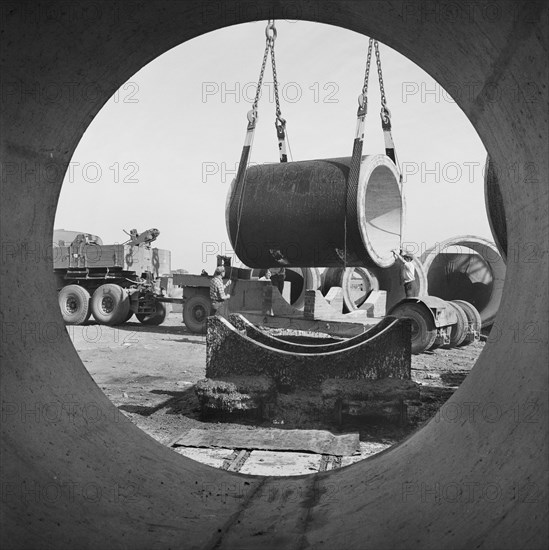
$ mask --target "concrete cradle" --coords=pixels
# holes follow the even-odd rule
[[[311,343],[312,339],[307,343],[290,342],[272,335],[258,328],[243,316],[239,314],[231,314],[228,319],[236,329],[245,333],[248,338],[272,348],[293,353],[321,353],[345,350],[372,339],[383,331],[390,328],[394,330],[399,330],[400,324],[396,318],[388,316],[383,318],[380,322],[374,325],[363,333],[351,338],[334,342],[317,344]]]
[[[411,371],[410,324],[408,320],[395,320],[373,337],[359,342],[354,345],[333,351],[298,353],[268,346],[243,334],[223,317],[210,317],[208,320],[206,377],[212,379],[230,376],[265,376],[273,380],[280,391],[288,391],[298,389],[319,390],[323,381],[335,378],[358,380],[371,380],[387,378],[411,379]]]

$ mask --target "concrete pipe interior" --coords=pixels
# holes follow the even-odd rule
[[[280,265],[302,267],[360,266],[365,265],[388,267],[394,263],[392,250],[399,247],[403,204],[398,176],[394,163],[386,155],[363,155],[358,182],[349,177],[351,157],[259,165],[249,167],[242,182],[232,182],[226,203],[226,223],[232,246],[240,260],[247,265],[258,268],[265,268]]]
[[[488,328],[493,325],[501,301],[506,271],[506,266],[495,245],[479,237],[464,236],[450,239],[438,244],[423,255],[423,266],[427,277],[428,287],[428,294],[448,300],[462,299],[474,305],[481,315],[483,328]]]
[[[18,94],[2,113],[2,324],[2,548],[11,548],[319,548],[547,548],[547,379],[548,275],[547,254],[539,254],[534,261],[510,261],[498,317],[499,337],[488,342],[473,370],[436,419],[392,450],[347,468],[312,476],[268,479],[229,473],[187,460],[151,439],[120,415],[85,370],[65,330],[57,304],[50,258],[35,254],[50,247],[55,209],[63,177],[79,138],[104,103],[136,70],[175,45],[223,26],[252,20],[299,18],[338,25],[379,39],[421,66],[448,90],[461,83],[478,83],[473,93],[454,94],[455,100],[475,126],[496,167],[536,162],[537,178],[517,182],[502,176],[500,183],[510,247],[533,243],[538,251],[548,250],[547,155],[547,6],[541,2],[414,3],[398,1],[360,2],[293,2],[283,0],[258,4],[228,1],[222,3],[174,2],[47,3],[2,3],[2,51],[9,64],[6,73],[16,84],[46,86],[53,81],[81,84],[84,80],[102,83],[100,96],[92,100],[80,94],[43,105],[30,94]],[[510,81],[521,96],[524,83],[536,83],[536,101],[524,103],[503,92],[497,101],[490,101],[489,90],[506,89]],[[59,171],[54,181],[39,176],[47,169]],[[81,414],[85,404],[94,406],[94,416]],[[75,414],[54,414],[71,406]],[[25,177],[30,166],[36,177]]]
[[[360,179],[367,180],[367,184],[360,187],[359,204],[359,218],[361,222],[361,233],[364,240],[369,243],[368,251],[373,258],[377,267],[388,267],[393,265],[393,260],[392,250],[399,248],[401,240],[401,223],[403,216],[403,204],[399,182],[392,167],[380,164],[369,172],[364,169]]]

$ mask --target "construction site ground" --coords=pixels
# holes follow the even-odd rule
[[[111,327],[96,324],[92,321],[83,326],[67,326],[67,330],[84,364],[95,381],[118,409],[141,429],[162,444],[171,446],[174,441],[191,428],[214,429],[221,427],[245,429],[270,428],[328,430],[334,434],[359,433],[361,454],[340,457],[300,452],[257,450],[210,448],[174,447],[174,451],[209,465],[243,473],[266,475],[298,475],[342,467],[382,451],[402,440],[431,418],[456,389],[473,366],[484,345],[482,341],[454,349],[441,348],[412,357],[412,379],[421,384],[421,406],[409,410],[409,423],[402,427],[387,418],[346,416],[341,426],[307,412],[307,395],[303,395],[303,406],[296,407],[295,395],[285,408],[282,402],[280,418],[259,421],[253,416],[233,415],[203,418],[194,390],[195,383],[205,377],[206,359],[206,335],[192,334],[182,322],[181,313],[170,313],[163,325],[152,327],[142,325],[134,318],[123,326]]]

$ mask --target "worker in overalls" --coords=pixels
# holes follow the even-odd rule
[[[226,307],[223,307],[226,301],[230,299],[230,294],[225,293],[225,289],[231,284],[231,280],[230,280],[223,284],[223,277],[225,273],[225,270],[223,266],[218,266],[215,270],[214,275],[210,282],[210,300],[212,305],[210,315],[223,316],[227,316]]]
[[[413,258],[407,254],[403,254],[401,249],[400,251],[393,250],[393,253],[397,261],[400,262],[400,275],[401,283],[403,284],[406,298],[414,297],[415,293],[413,288],[415,280],[415,267],[413,263]]]

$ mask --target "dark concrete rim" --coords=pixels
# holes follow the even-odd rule
[[[2,113],[1,159],[21,168],[25,162],[57,167],[60,175],[53,181],[20,180],[15,172],[2,180],[2,242],[16,246],[26,242],[47,248],[51,244],[52,222],[63,173],[82,133],[107,98],[144,64],[181,42],[232,23],[286,17],[335,24],[377,38],[418,64],[447,89],[478,83],[475,93],[455,94],[456,101],[474,125],[496,166],[536,161],[537,177],[528,182],[500,181],[510,246],[534,243],[538,252],[534,262],[510,261],[499,315],[500,337],[487,344],[474,370],[447,404],[463,412],[457,423],[443,410],[438,419],[383,456],[325,475],[280,479],[246,478],[222,472],[183,459],[150,439],[125,419],[113,420],[114,407],[90,379],[64,330],[55,297],[49,260],[30,263],[16,253],[1,264],[4,318],[10,323],[3,334],[2,397],[14,406],[73,399],[82,404],[91,400],[104,415],[91,425],[79,416],[72,421],[25,423],[15,411],[2,424],[2,476],[20,490],[24,481],[46,484],[58,480],[100,484],[104,498],[93,506],[83,500],[27,501],[8,493],[3,512],[2,544],[14,548],[98,548],[109,542],[111,548],[193,547],[198,548],[303,548],[308,547],[389,548],[547,548],[547,402],[547,255],[547,201],[548,161],[546,156],[547,128],[547,5],[540,2],[466,2],[472,12],[453,15],[441,0],[430,4],[436,13],[424,13],[424,4],[394,0],[370,2],[317,2],[297,4],[284,0],[249,6],[228,1],[220,5],[162,1],[135,2],[123,17],[108,17],[92,25],[81,17],[66,24],[50,17],[17,17],[18,2],[2,13],[6,23],[2,39],[13,82],[81,82],[84,77],[102,82],[100,97],[94,102],[78,99],[44,106],[23,94]],[[538,85],[535,99],[526,105],[504,94],[494,102],[487,92],[510,82],[520,88],[528,82]],[[46,339],[22,339],[21,329],[36,316],[61,332],[54,345]],[[466,489],[472,483],[482,490],[470,501],[444,493],[438,501],[431,498],[433,487]],[[483,416],[465,417],[464,404],[491,405],[503,413],[492,423]],[[268,499],[268,490],[294,489],[292,500]],[[483,499],[488,482],[502,489],[497,499]],[[537,396],[539,408],[529,418],[523,405]],[[519,418],[508,413],[510,404],[518,406]],[[136,498],[127,498],[131,486],[139,488]],[[538,332],[524,334],[528,325]],[[513,340],[517,325],[522,332]]]

